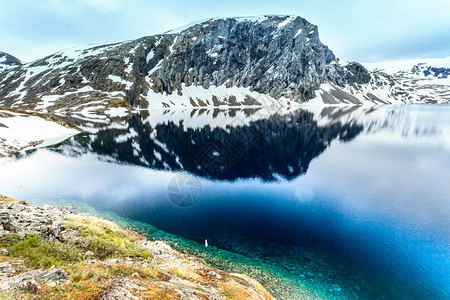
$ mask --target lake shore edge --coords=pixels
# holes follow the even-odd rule
[[[274,299],[266,289],[254,279],[244,275],[225,272],[209,266],[203,261],[193,256],[180,253],[162,241],[150,241],[134,231],[125,229],[110,221],[85,214],[78,214],[68,210],[46,205],[32,205],[0,195],[0,291],[1,299],[33,298],[72,299],[140,299],[151,297],[170,297],[180,294],[187,299]]]

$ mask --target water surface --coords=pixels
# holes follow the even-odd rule
[[[99,212],[112,213],[116,218],[131,224],[149,225],[148,234],[167,239],[173,246],[200,256],[215,265],[255,276],[277,296],[300,297],[383,299],[446,299],[450,292],[449,266],[450,171],[450,105],[412,105],[408,106],[354,107],[307,107],[302,109],[264,110],[159,110],[143,111],[126,119],[118,119],[111,123],[93,122],[71,119],[86,131],[60,144],[42,149],[26,151],[0,166],[0,192],[12,197],[26,199],[33,203],[58,201],[63,204],[73,201],[91,206]],[[210,247],[204,248],[206,238]]]

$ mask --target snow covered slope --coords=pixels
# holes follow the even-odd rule
[[[40,117],[21,113],[17,113],[9,111],[0,110],[0,159],[7,157],[27,147],[38,146],[36,145],[43,146],[56,143],[64,140],[79,132],[74,129],[65,127],[54,122],[45,120]]]
[[[414,67],[419,65],[424,66],[435,68],[443,68],[450,69],[450,56],[443,58],[414,59],[410,60],[390,61],[386,62],[364,63],[363,64],[368,70],[373,71],[379,70],[391,75],[400,72],[410,72]]]
[[[8,69],[22,65],[22,62],[18,59],[6,53],[0,51],[0,73]]]
[[[413,97],[412,102],[450,103],[450,57],[440,58],[409,60],[376,63],[365,63],[364,66],[368,69],[374,72],[383,72],[392,76],[398,83],[398,89],[402,89],[406,93]]]

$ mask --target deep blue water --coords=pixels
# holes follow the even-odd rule
[[[449,263],[450,219],[450,106],[440,105],[326,108],[316,107],[281,112],[250,110],[151,111],[139,113],[126,120],[117,120],[111,124],[93,124],[73,118],[86,131],[60,144],[42,149],[23,152],[13,159],[0,165],[0,193],[34,202],[64,199],[86,203],[99,211],[115,213],[119,216],[149,224],[163,231],[197,242],[200,250],[206,238],[211,249],[225,249],[245,256],[259,264],[280,267],[297,286],[323,298],[419,299],[447,299],[450,293]],[[268,288],[277,294],[278,288]]]

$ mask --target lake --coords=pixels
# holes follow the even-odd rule
[[[261,282],[279,299],[311,298],[342,299],[448,299],[450,294],[450,112],[450,105],[392,105],[369,107],[348,106],[344,107],[307,106],[300,108],[164,110],[142,111],[125,119],[117,118],[110,122],[73,116],[69,119],[85,131],[57,145],[24,151],[0,165],[0,193],[30,202],[74,206],[81,210],[90,210],[145,233],[150,238],[164,239],[175,248],[197,255],[211,264],[230,271],[248,274]]]

